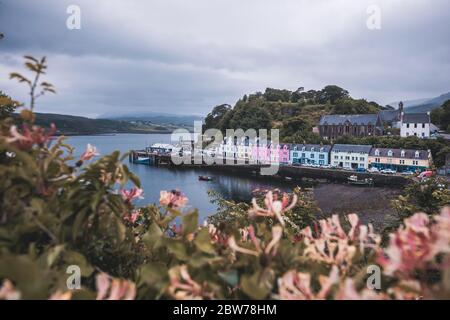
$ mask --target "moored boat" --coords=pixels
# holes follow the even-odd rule
[[[211,181],[212,179],[213,178],[209,176],[205,176],[201,175],[198,177],[199,181]]]
[[[363,186],[373,186],[374,184],[373,179],[371,178],[357,179],[359,178],[355,175],[353,175],[347,178],[348,183],[352,185]]]

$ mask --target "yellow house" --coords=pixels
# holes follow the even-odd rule
[[[398,149],[386,148],[377,148],[373,147],[369,155],[369,167],[375,167],[381,170],[384,169],[392,169],[398,172],[411,171],[413,172],[418,171],[424,171],[430,167],[432,163],[432,158],[430,150],[424,150]]]

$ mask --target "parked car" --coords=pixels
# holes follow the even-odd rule
[[[397,171],[390,169],[385,169],[381,170],[381,173],[386,174],[396,174],[397,172]]]
[[[412,171],[405,171],[400,174],[404,175],[412,175],[416,174]]]
[[[368,169],[368,172],[373,173],[378,173],[381,171],[379,169],[375,167],[372,167]]]
[[[366,169],[364,168],[358,168],[357,167],[356,172],[366,172]]]

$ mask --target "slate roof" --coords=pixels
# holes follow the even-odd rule
[[[370,156],[373,156],[388,157],[388,153],[390,149],[391,150],[393,154],[392,155],[393,158],[397,158],[414,159],[427,160],[429,155],[428,151],[424,150],[404,149],[398,149],[381,148],[377,148],[373,147],[370,153]],[[405,153],[404,157],[401,157],[401,151],[403,150],[406,152]],[[415,156],[416,151],[419,151],[419,157],[417,158]],[[379,155],[375,155],[376,150],[379,150]]]
[[[426,113],[405,113],[403,117],[403,122],[406,123],[429,123],[430,121],[430,116]]]
[[[331,151],[334,152],[343,152],[360,153],[364,153],[369,154],[372,147],[371,145],[361,145],[341,144],[335,144],[332,149]]]
[[[379,117],[379,114],[354,114],[350,115],[324,115],[320,120],[319,125],[341,125],[348,121],[353,124],[355,123],[359,125],[366,125],[370,124],[375,125]]]
[[[332,147],[331,145],[310,144],[292,144],[290,150],[294,150],[295,147],[297,147],[297,151],[302,151],[302,148],[305,147],[305,151],[311,151],[311,148],[314,148],[314,152],[320,152],[320,149],[323,148],[323,151],[321,152],[330,152],[330,151]]]
[[[398,121],[400,111],[398,110],[381,110],[379,113],[381,120],[384,122],[390,123]]]

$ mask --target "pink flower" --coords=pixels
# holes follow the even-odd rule
[[[255,236],[253,225],[248,227],[248,234],[251,241],[253,243],[254,249],[250,249],[239,246],[236,242],[234,236],[230,236],[228,240],[228,245],[234,252],[238,252],[249,255],[258,256],[263,253],[269,256],[274,256],[276,255],[279,243],[283,234],[283,228],[277,224],[276,226],[272,227],[272,238],[270,242],[266,244],[264,250],[261,245],[261,241]]]
[[[249,215],[268,217],[276,217],[281,224],[285,227],[285,222],[282,214],[287,211],[291,210],[296,205],[297,201],[297,195],[294,194],[292,201],[289,205],[289,198],[287,194],[284,194],[281,200],[282,201],[278,200],[278,195],[273,193],[274,192],[270,191],[266,194],[264,201],[266,208],[263,208],[258,205],[255,197],[252,201],[253,207],[249,211]]]
[[[96,276],[97,295],[96,300],[134,300],[136,295],[136,288],[134,283],[130,281],[115,278],[111,278],[110,276],[105,273],[101,273]]]
[[[428,226],[429,222],[428,216],[423,213],[417,213],[404,221],[405,225],[401,227],[394,233],[390,235],[390,240],[388,248],[383,251],[379,256],[379,263],[383,266],[385,275],[391,275],[398,274],[403,276],[407,276],[412,273],[415,269],[420,269],[425,267],[426,263],[434,257],[435,253],[433,245],[435,241],[435,236],[430,231]]]
[[[5,279],[2,284],[0,288],[0,300],[17,300],[21,299],[21,293],[17,290],[15,288],[13,284],[10,280],[6,279]]]
[[[129,215],[128,213],[124,215],[123,219],[132,223],[133,225],[136,222],[141,214],[140,210],[139,209],[132,211]]]
[[[319,276],[320,290],[316,293],[311,287],[311,275],[307,273],[303,273],[292,270],[285,273],[282,277],[278,279],[279,298],[285,300],[324,300],[330,292],[332,286],[339,281],[339,272],[337,267],[333,266],[330,272],[329,276]]]
[[[214,298],[213,293],[207,292],[206,287],[206,283],[202,285],[192,279],[189,273],[186,265],[180,265],[182,266],[177,266],[169,270],[170,284],[168,288],[168,292],[171,296],[177,300],[190,300],[207,298],[210,299]]]
[[[121,191],[122,197],[124,201],[129,203],[130,202],[133,200],[138,198],[140,199],[144,198],[140,195],[142,195],[143,191],[142,189],[135,187],[133,187],[133,188],[129,190],[123,189]]]
[[[187,202],[188,202],[188,198],[178,190],[172,190],[170,191],[161,191],[160,194],[160,205],[170,207],[168,208],[178,209],[183,207],[186,206]]]
[[[49,131],[46,134],[44,129],[37,126],[33,126],[31,130],[25,123],[22,127],[22,133],[19,133],[17,126],[14,125],[10,127],[10,137],[5,140],[21,150],[27,150],[33,147],[34,143],[40,146],[43,146],[49,142],[56,131],[56,126],[52,123]]]
[[[99,155],[99,153],[97,153],[97,151],[96,147],[91,145],[92,144],[87,144],[87,146],[85,151],[80,157],[82,161],[86,161],[89,160],[95,156]]]

